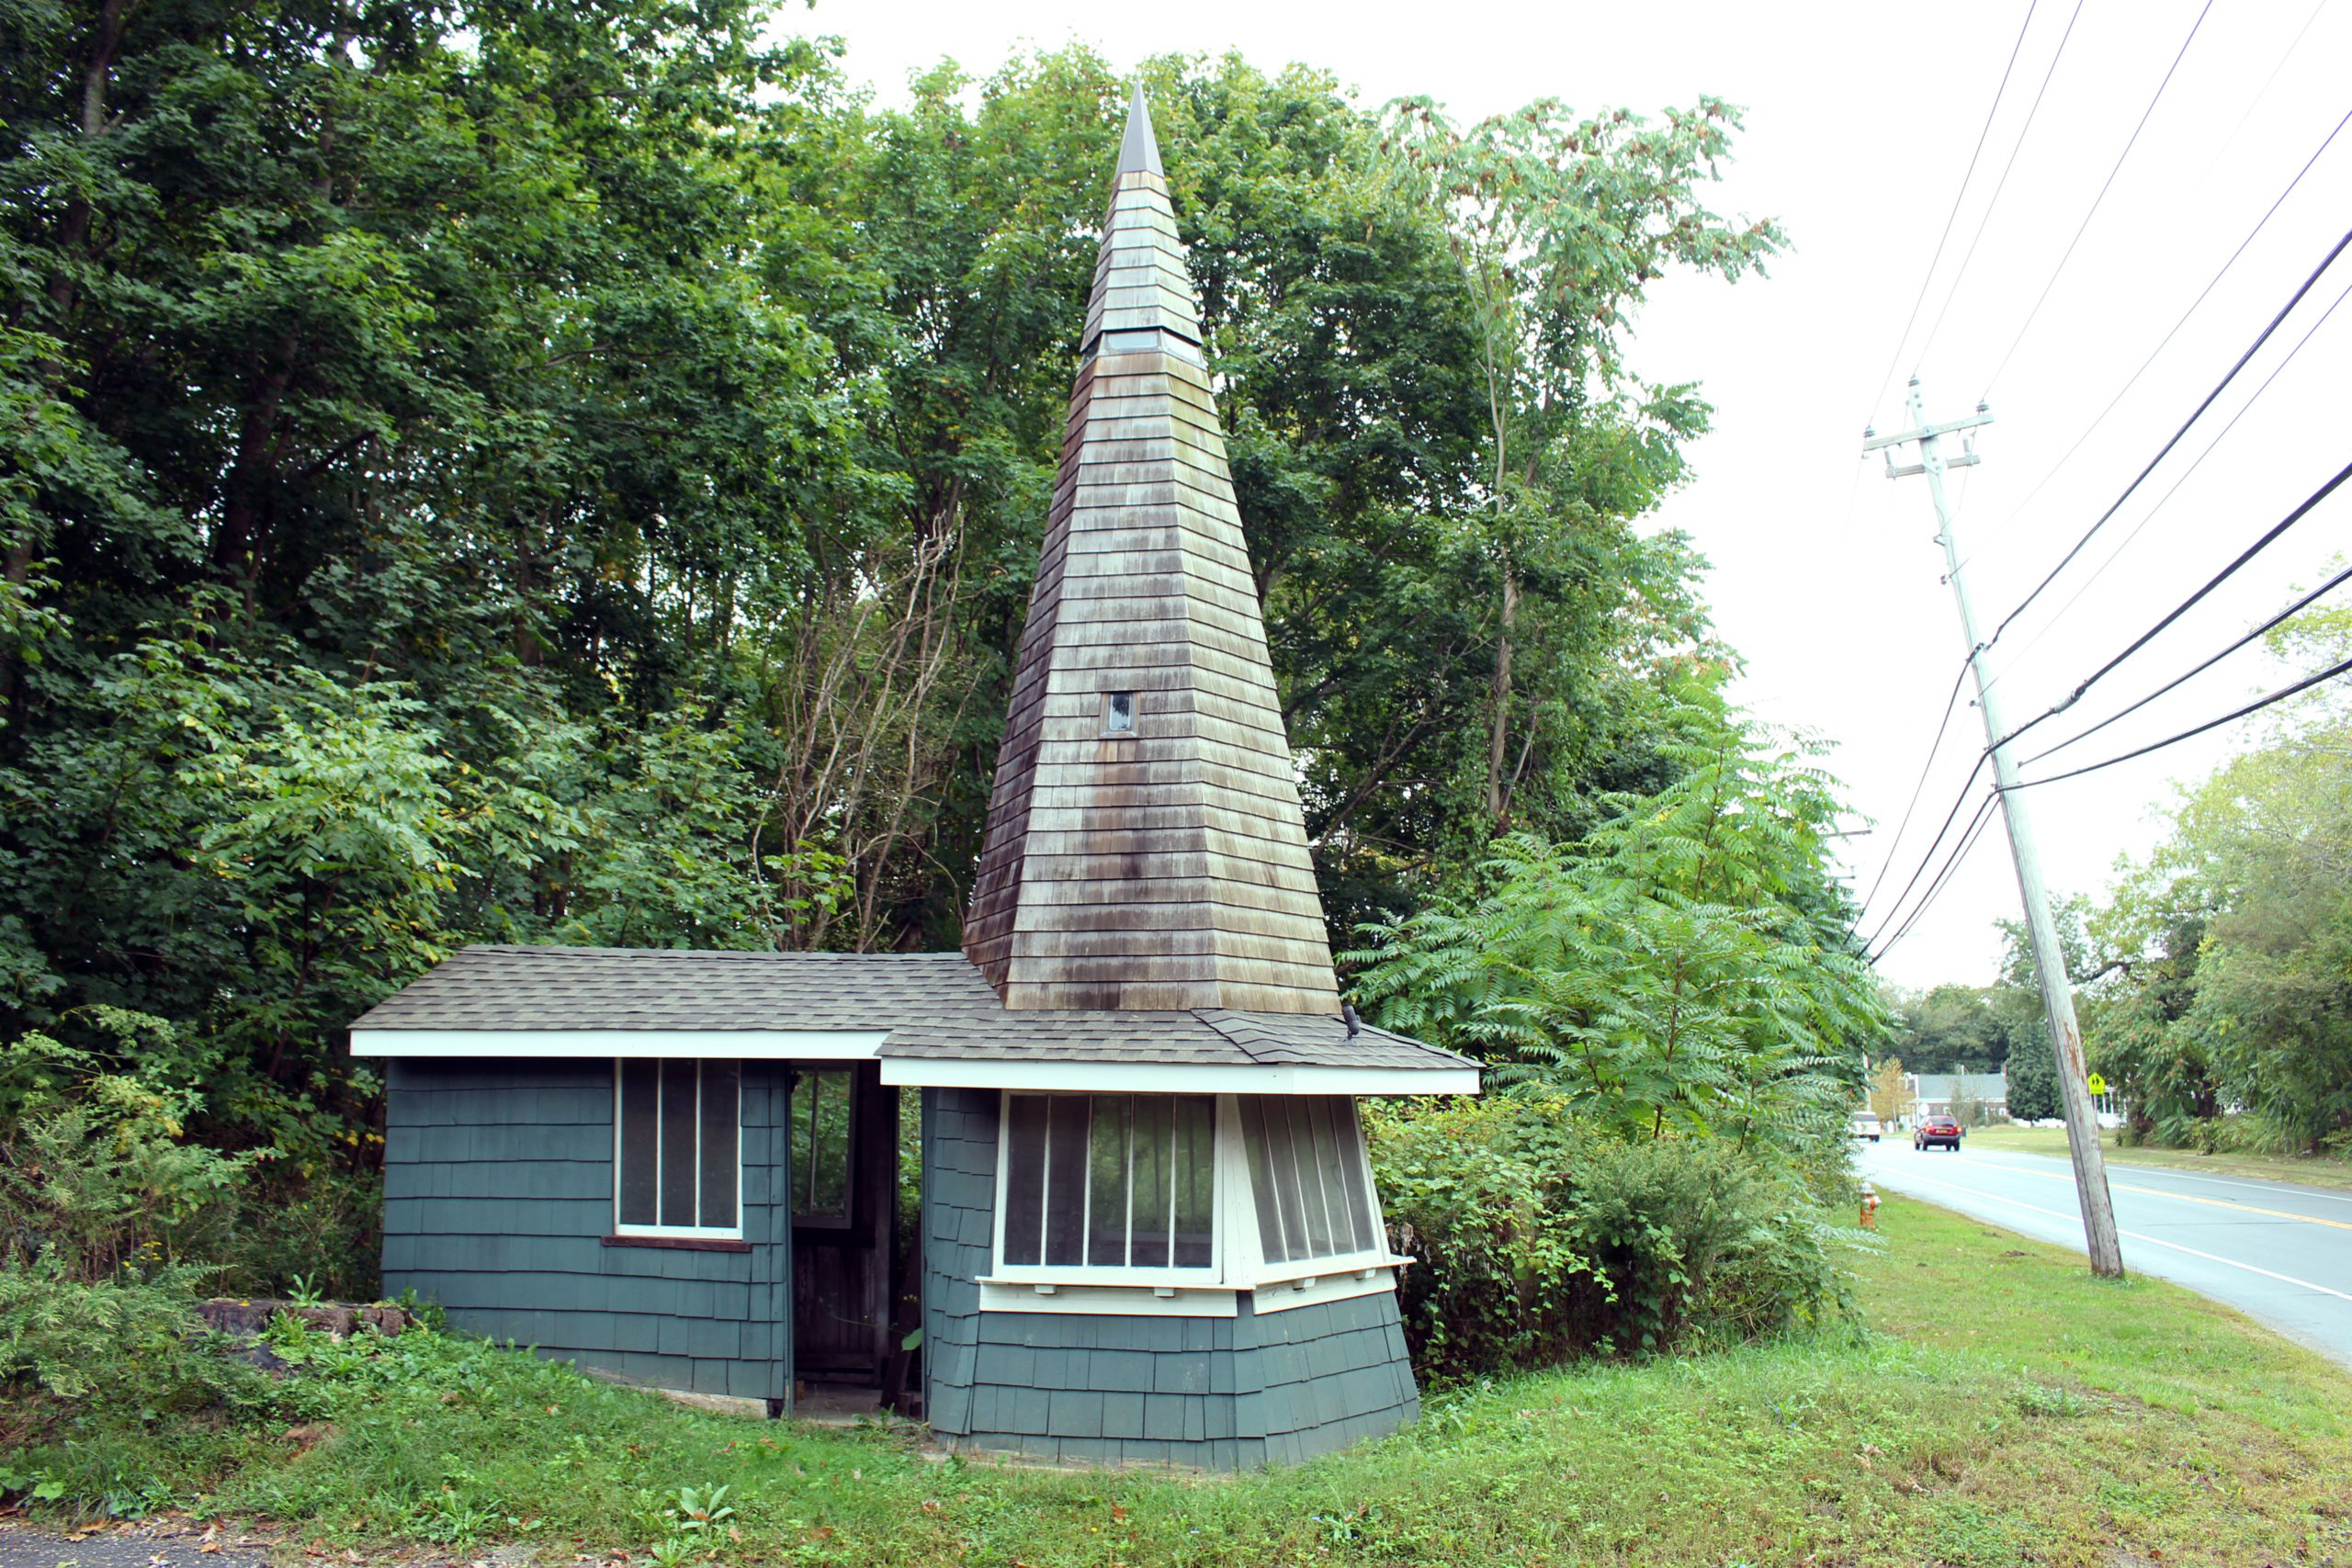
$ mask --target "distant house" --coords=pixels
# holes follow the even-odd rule
[[[1957,1114],[1957,1108],[1973,1102],[1978,1109],[1976,1113],[1987,1119],[2007,1119],[2007,1089],[2005,1072],[1969,1074],[1905,1074],[1905,1081],[1910,1101],[1909,1114],[1914,1118]]]
[[[1385,1232],[1357,1115],[1357,1096],[1477,1092],[1473,1062],[1342,1015],[1267,645],[1204,357],[1198,311],[1148,113],[1138,91],[1118,164],[961,953],[787,954],[478,946],[453,957],[356,1021],[352,1049],[388,1063],[383,1280],[441,1303],[453,1324],[650,1386],[763,1399],[773,1416],[801,1402],[876,1405],[901,1383],[945,1444],[1063,1460],[1167,1461],[1215,1469],[1295,1461],[1398,1427],[1417,1413]],[[920,1241],[909,1257],[897,1247],[899,1090],[920,1091]]]

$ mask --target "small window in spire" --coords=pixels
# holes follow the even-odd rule
[[[1131,692],[1114,692],[1107,694],[1104,710],[1104,734],[1109,735],[1134,734],[1136,709],[1135,694]]]

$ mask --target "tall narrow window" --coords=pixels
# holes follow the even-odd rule
[[[1092,1269],[1207,1269],[1214,1267],[1216,1099],[1204,1095],[1013,1094],[1007,1097],[1002,1265],[1012,1268],[1063,1268]]]
[[[1263,1256],[1271,1265],[1372,1255],[1385,1247],[1373,1201],[1354,1101],[1340,1096],[1242,1097],[1238,1105]]]
[[[1106,695],[1104,712],[1104,733],[1109,734],[1128,734],[1134,732],[1136,722],[1136,694],[1131,692],[1114,692]]]
[[[741,1067],[735,1061],[623,1060],[616,1066],[616,1226],[623,1234],[739,1236]]]
[[[791,1149],[794,1222],[798,1224],[840,1227],[851,1224],[851,1180],[854,1090],[854,1072],[845,1067],[806,1070],[797,1076],[791,1101]]]

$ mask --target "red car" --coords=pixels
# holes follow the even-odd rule
[[[1957,1153],[1963,1136],[1962,1128],[1955,1119],[1948,1116],[1933,1116],[1923,1119],[1914,1132],[1914,1150],[1922,1150],[1939,1145]]]

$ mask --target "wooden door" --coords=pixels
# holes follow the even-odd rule
[[[877,1064],[797,1063],[791,1103],[793,1235],[794,1376],[809,1383],[880,1384],[888,1352],[892,1310],[890,1284],[897,1218],[897,1089],[881,1085]]]

